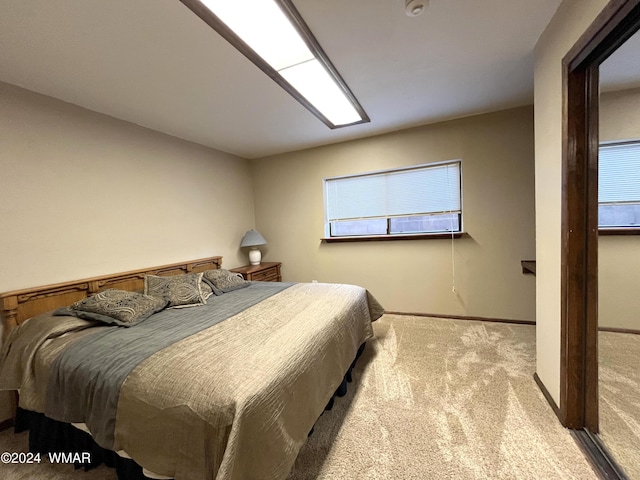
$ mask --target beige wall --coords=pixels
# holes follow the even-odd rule
[[[600,326],[640,330],[640,296],[638,290],[640,283],[640,236],[599,236],[599,276],[598,321]],[[600,141],[610,141],[635,140],[640,139],[640,88],[602,94],[600,98]]]
[[[636,140],[640,139],[640,88],[604,93],[600,95],[600,109],[599,113],[600,141],[617,141]]]
[[[415,128],[385,135],[261,159],[253,161],[254,189],[257,228],[269,241],[265,260],[282,261],[284,280],[352,283],[365,286],[378,298],[387,310],[534,320],[535,278],[521,273],[520,260],[534,258],[534,200],[533,127],[532,108],[517,109]],[[470,237],[454,241],[456,293],[452,293],[452,240],[426,240],[324,244],[319,241],[324,234],[323,178],[446,160],[462,158],[464,226]]]
[[[3,230],[0,240],[0,291],[4,291],[214,255],[223,255],[225,266],[235,266],[245,259],[238,246],[243,233],[254,224],[249,163],[245,160],[153,131],[0,82],[0,214]]]
[[[537,274],[536,278],[537,346],[537,374],[557,404],[560,396],[560,339],[561,209],[562,137],[562,59],[597,16],[607,3],[607,0],[565,0],[541,36],[535,48],[535,176],[536,246]]]

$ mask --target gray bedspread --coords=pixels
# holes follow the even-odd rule
[[[359,346],[372,336],[371,322],[383,314],[381,306],[362,288],[348,285],[256,283],[244,289],[211,298],[206,306],[163,311],[132,328],[103,327],[70,317],[39,316],[24,323],[9,336],[0,356],[0,389],[21,389],[20,406],[62,421],[86,423],[97,443],[108,449],[123,450],[146,469],[181,480],[202,479],[285,479],[308,433],[342,379]]]

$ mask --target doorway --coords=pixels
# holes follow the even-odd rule
[[[563,164],[561,280],[561,373],[559,417],[563,425],[574,430],[578,441],[605,478],[626,478],[597,436],[599,429],[598,384],[598,161],[599,135],[599,66],[640,28],[640,0],[612,0],[563,60]]]

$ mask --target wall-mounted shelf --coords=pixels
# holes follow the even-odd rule
[[[522,262],[521,260],[522,272],[524,274],[531,274],[535,275],[536,273],[536,261],[534,260],[523,260]]]

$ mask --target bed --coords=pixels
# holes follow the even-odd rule
[[[365,289],[348,284],[244,282],[221,268],[221,257],[210,258],[1,294],[5,336],[0,363],[0,389],[19,390],[19,408],[86,430],[100,447],[132,459],[151,477],[181,480],[210,479],[285,479],[314,424],[337,390],[365,342],[373,335],[371,322],[383,315],[382,307]],[[181,288],[173,289],[182,296],[171,299],[171,294],[161,295],[166,305],[131,326],[69,313],[68,305],[86,305],[119,292],[141,292],[153,294],[153,288],[188,281],[193,283],[195,277],[204,297],[206,284],[210,285],[209,299],[187,308],[179,303],[188,297]],[[230,284],[205,281],[209,277],[229,280]]]

